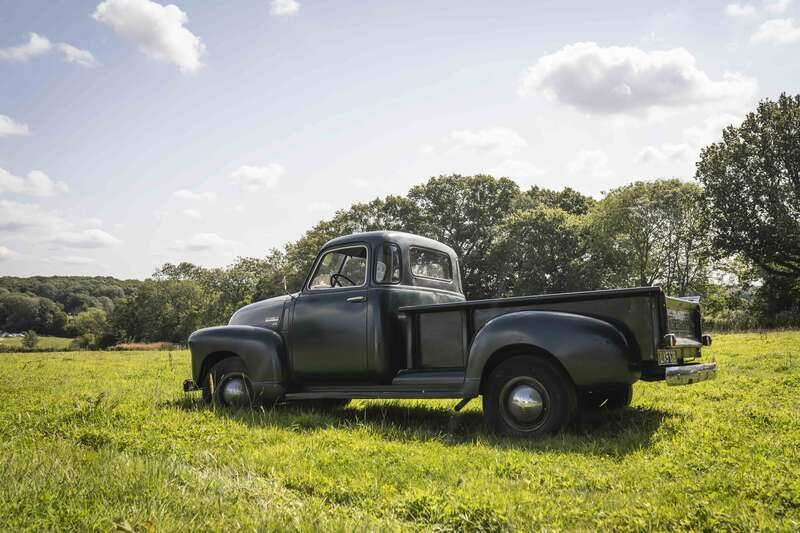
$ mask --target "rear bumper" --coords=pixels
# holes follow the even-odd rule
[[[716,378],[717,374],[717,364],[713,362],[711,363],[702,363],[667,367],[665,370],[665,380],[668,385],[687,385]]]
[[[184,392],[188,392],[198,390],[200,389],[193,379],[187,379],[183,381],[183,388]]]

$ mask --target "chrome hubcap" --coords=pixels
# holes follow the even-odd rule
[[[248,405],[250,400],[246,384],[241,376],[232,376],[224,381],[221,388],[220,395],[224,403],[229,406],[241,407]]]
[[[510,391],[507,397],[507,410],[510,416],[518,423],[527,425],[536,422],[542,415],[545,408],[542,396],[537,389],[530,385],[526,384],[519,384]]]

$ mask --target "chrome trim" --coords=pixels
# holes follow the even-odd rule
[[[702,381],[716,379],[717,373],[717,365],[714,361],[710,363],[706,363],[667,367],[665,370],[665,380],[668,385],[684,385],[693,384]]]

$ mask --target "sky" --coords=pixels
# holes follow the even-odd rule
[[[673,177],[691,179],[700,148],[721,138],[722,127],[736,123],[762,99],[800,91],[800,0],[702,1],[435,1],[371,2],[296,0],[239,0],[235,2],[124,0],[0,0],[0,275],[108,275],[144,279],[165,262],[188,261],[207,266],[229,265],[237,256],[260,256],[299,237],[318,221],[358,201],[401,193],[435,175],[488,173],[513,178],[523,187],[573,188],[594,196],[634,180]]]

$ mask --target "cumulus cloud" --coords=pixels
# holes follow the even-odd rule
[[[760,25],[755,33],[751,36],[750,41],[751,44],[769,43],[774,44],[790,44],[800,41],[800,27],[795,26],[792,19],[772,19],[764,22]]]
[[[721,140],[721,131],[729,125],[741,122],[741,116],[729,114],[723,114],[715,116],[708,117],[697,124],[684,129],[680,137],[680,141],[675,143],[666,143],[655,145],[648,145],[637,154],[636,161],[641,164],[645,164],[669,161],[689,163],[691,166],[697,158],[701,149],[708,144]]]
[[[264,166],[257,166],[243,165],[233,172],[232,177],[245,191],[252,191],[276,186],[284,172],[283,168],[280,164],[274,163],[270,163]]]
[[[200,219],[202,214],[198,211],[190,208],[191,209],[186,209],[181,212],[183,215],[189,218],[196,219]]]
[[[527,141],[513,129],[497,127],[476,130],[466,129],[453,131],[445,138],[445,142],[449,144],[453,150],[465,150],[476,151],[499,156],[509,156],[528,146]]]
[[[296,14],[300,8],[300,4],[295,0],[272,0],[270,6],[270,11],[273,16],[288,16]]]
[[[38,34],[31,32],[27,42],[19,45],[5,48],[0,48],[0,60],[19,62],[26,62],[35,57],[45,54],[50,50],[52,45],[47,38]]]
[[[0,193],[8,193],[27,194],[37,196],[52,196],[58,193],[66,192],[69,189],[65,183],[54,181],[43,172],[36,170],[31,171],[24,177],[16,176],[5,170],[0,167]]]
[[[739,18],[753,17],[756,14],[756,10],[754,6],[750,4],[731,3],[726,6],[725,10],[725,14],[730,17]]]
[[[52,50],[58,50],[61,54],[64,61],[86,67],[93,67],[97,65],[95,58],[88,50],[83,50],[66,43],[56,43],[54,47],[47,37],[34,33],[30,33],[28,42],[12,47],[0,49],[0,60],[20,62],[26,62],[33,58],[47,54]]]
[[[87,50],[83,50],[66,43],[58,43],[57,46],[62,55],[63,59],[68,63],[73,63],[84,67],[91,68],[97,66],[97,61],[91,52]]]
[[[680,144],[675,144],[665,143],[657,146],[648,146],[640,151],[636,158],[637,163],[650,163],[670,160],[677,161],[685,161],[690,159],[694,153],[689,145],[684,143]]]
[[[11,118],[5,115],[0,114],[0,137],[15,135],[29,135],[30,133],[29,127],[25,124],[16,122]]]
[[[94,263],[94,260],[90,258],[82,256],[68,256],[60,258],[60,262],[63,263],[73,265],[83,265],[90,264]]]
[[[0,232],[16,232],[32,228],[51,229],[57,228],[61,222],[60,218],[45,211],[37,204],[22,203],[6,200],[0,200]]]
[[[778,14],[784,13],[790,4],[792,0],[766,0],[765,5],[767,11]]]
[[[528,161],[513,159],[508,159],[489,169],[489,173],[497,177],[506,177],[522,181],[528,182],[544,174],[544,170],[540,167]]]
[[[184,73],[197,71],[202,65],[201,58],[205,53],[205,46],[200,39],[184,26],[188,21],[188,15],[174,4],[162,5],[150,0],[105,0],[97,6],[93,16],[95,20],[109,26],[117,33],[135,43],[144,54],[157,61],[171,63],[175,65]]]
[[[16,256],[18,254],[17,253],[10,249],[4,246],[0,246],[0,261],[3,261],[8,260]]]
[[[605,177],[610,174],[609,163],[609,159],[606,153],[601,150],[594,149],[581,151],[574,160],[570,163],[568,167],[570,171],[598,178]]]
[[[181,250],[188,251],[206,251],[224,246],[226,242],[220,236],[214,233],[199,233],[187,240],[179,240],[175,242],[175,247]]]
[[[196,192],[186,189],[181,189],[173,192],[172,195],[175,198],[183,200],[188,200],[192,201],[197,200],[214,201],[217,197],[216,193],[212,192]]]
[[[119,239],[101,229],[93,228],[75,231],[64,231],[56,233],[49,241],[53,243],[68,248],[107,248],[115,246],[120,243]]]
[[[369,181],[365,179],[359,178],[355,178],[350,181],[350,183],[354,186],[360,188],[365,188],[369,186]]]
[[[331,211],[335,208],[329,203],[324,201],[313,201],[308,204],[308,211],[326,212]]]
[[[417,148],[418,152],[423,155],[429,155],[433,153],[434,151],[434,146],[430,144],[420,144]]]
[[[684,48],[659,51],[647,51],[634,47],[602,47],[593,42],[579,42],[564,47],[555,53],[543,56],[525,72],[520,90],[524,94],[540,94],[550,99],[591,114],[636,114],[660,109],[679,108],[730,101],[740,102],[753,97],[756,87],[755,80],[736,74],[725,74],[721,79],[713,80],[697,66],[694,56]]]

